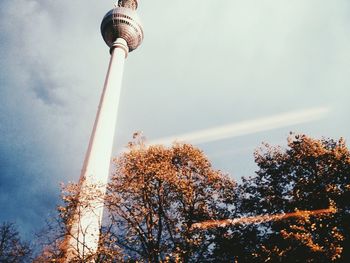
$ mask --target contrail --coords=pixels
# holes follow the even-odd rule
[[[267,222],[274,221],[282,220],[290,218],[307,217],[313,215],[332,214],[336,213],[336,209],[333,207],[329,207],[331,208],[310,211],[306,210],[307,211],[298,211],[290,213],[277,214],[273,215],[265,215],[250,217],[238,218],[234,219],[216,220],[211,220],[205,221],[198,223],[193,224],[191,228],[194,229],[207,229],[219,227],[226,227],[231,225],[244,224],[250,224]]]
[[[154,140],[149,142],[149,144],[170,144],[175,141],[182,142],[189,142],[195,144],[199,144],[214,141],[235,137],[266,131],[313,121],[323,118],[330,110],[327,106],[302,110],[284,113],[256,119],[225,125],[207,129],[186,133]]]

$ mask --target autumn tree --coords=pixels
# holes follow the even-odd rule
[[[79,222],[83,212],[79,209],[93,209],[91,200],[97,200],[103,198],[100,187],[96,185],[90,185],[82,190],[79,184],[71,183],[65,185],[61,184],[61,193],[62,203],[57,208],[57,214],[48,221],[46,226],[39,235],[39,242],[42,248],[41,253],[34,259],[34,263],[60,262],[65,263],[67,256],[67,250],[75,256],[70,256],[72,263],[99,262],[121,262],[120,254],[120,250],[110,233],[111,226],[101,224],[100,231],[99,245],[97,251],[92,253],[87,248],[86,244],[79,244],[78,242],[73,245],[67,243],[67,236],[75,237],[75,233],[73,233],[71,228],[73,219]],[[83,232],[83,229],[78,230]]]
[[[77,258],[75,262],[85,262],[89,260],[96,262],[331,262],[348,262],[350,250],[350,154],[343,139],[336,141],[329,139],[316,140],[304,135],[290,135],[286,149],[263,144],[254,154],[258,169],[255,176],[242,179],[242,183],[237,186],[229,177],[212,168],[210,162],[200,150],[189,144],[175,144],[171,147],[158,146],[146,146],[141,137],[135,136],[135,142],[130,143],[128,150],[115,159],[113,176],[108,186],[105,201],[106,218],[101,229],[101,237],[98,252],[85,258]],[[59,207],[59,235],[46,248],[37,262],[60,262],[64,257],[62,246],[63,236],[69,235],[71,218],[76,214],[76,207],[82,207],[81,189],[75,184],[71,184],[64,188],[63,196],[64,204]],[[260,218],[272,218],[251,224],[249,220],[230,225],[216,224],[219,220],[249,217]],[[297,214],[299,216],[285,217],[280,220],[273,220],[275,215]],[[96,192],[92,189],[86,193],[88,198],[96,198]],[[218,226],[211,228],[205,227],[205,222],[213,222]],[[313,211],[313,213],[305,213],[301,211]]]
[[[244,248],[250,248],[245,254],[247,262],[262,262],[266,261],[279,262],[348,262],[350,245],[350,216],[350,154],[343,139],[336,141],[329,139],[316,140],[304,135],[291,135],[288,139],[288,145],[287,149],[272,146],[265,144],[255,152],[255,160],[259,168],[255,177],[243,179],[240,189],[240,214],[245,215],[252,215],[288,213],[298,210],[316,210],[332,207],[337,211],[334,213],[308,216],[250,226],[241,226],[242,239],[225,239],[222,244],[234,246],[237,242],[241,242]],[[238,231],[234,227],[231,232]],[[233,257],[236,253],[228,253]],[[256,235],[250,240],[251,234]],[[255,244],[251,245],[252,240]]]
[[[137,143],[130,145],[130,150],[115,160],[115,171],[108,188],[108,194],[106,200],[106,206],[109,212],[109,219],[113,226],[114,237],[117,243],[123,250],[125,260],[131,259],[140,262],[205,262],[211,255],[214,236],[211,230],[200,230],[191,228],[195,223],[210,219],[222,219],[228,211],[228,201],[231,205],[234,200],[234,193],[235,183],[219,171],[213,169],[209,161],[200,150],[188,144],[176,144],[169,148],[161,146],[151,146],[147,147],[141,142]]]
[[[177,144],[169,148],[158,146],[146,147],[141,140],[135,138],[135,143],[130,144],[129,150],[115,160],[115,171],[110,183],[105,201],[105,209],[107,216],[101,227],[100,240],[98,251],[94,254],[78,254],[71,262],[202,262],[209,258],[212,250],[213,240],[213,232],[192,228],[193,224],[210,219],[221,219],[228,216],[227,203],[232,205],[235,183],[219,171],[214,170],[208,160],[201,151],[191,145],[183,144]],[[62,188],[62,203],[58,208],[58,212],[55,220],[51,221],[46,232],[41,237],[43,248],[41,254],[33,261],[37,263],[50,262],[65,262],[66,252],[65,236],[71,235],[71,222],[73,217],[77,215],[77,208],[85,206],[82,202],[87,198],[102,198],[95,190],[100,188],[92,186],[83,193],[78,184],[70,183]]]
[[[3,223],[0,227],[0,262],[5,263],[22,263],[29,262],[31,257],[32,251],[29,244],[21,240],[18,232],[14,224],[10,223]]]

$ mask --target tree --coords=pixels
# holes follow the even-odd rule
[[[96,185],[91,185],[82,189],[78,184],[70,183],[67,185],[61,185],[61,196],[63,203],[57,207],[57,215],[52,217],[54,220],[47,222],[47,226],[39,236],[39,240],[42,247],[42,252],[34,259],[34,263],[60,262],[67,262],[67,253],[71,253],[69,256],[70,262],[74,263],[97,262],[121,262],[120,254],[120,250],[109,231],[112,228],[109,226],[100,226],[100,231],[99,246],[96,252],[92,253],[87,249],[85,244],[76,243],[72,244],[67,243],[67,236],[75,237],[74,229],[72,231],[72,220],[77,218],[80,223],[81,213],[80,209],[93,209],[91,199],[96,201],[102,198],[101,188]],[[84,236],[83,229],[79,229],[82,233]],[[83,252],[79,250],[83,248]]]
[[[219,171],[213,169],[209,161],[200,150],[188,144],[176,144],[168,148],[159,145],[147,147],[139,137],[135,135],[135,142],[129,144],[129,150],[115,160],[115,170],[107,189],[105,204],[107,218],[101,228],[100,246],[96,254],[86,254],[86,258],[76,258],[75,262],[85,262],[90,259],[96,262],[331,262],[348,262],[350,249],[350,153],[343,139],[336,141],[329,139],[316,140],[304,135],[290,135],[287,149],[263,144],[255,153],[255,160],[258,166],[256,176],[242,179],[242,183],[238,186],[228,177]],[[72,184],[65,188],[63,195],[64,204],[59,209],[58,226],[58,234],[46,248],[37,262],[59,262],[64,259],[62,237],[70,234],[70,224],[72,216],[76,215],[76,207],[81,207],[84,200],[77,184]],[[248,217],[265,219],[250,225],[251,220],[241,220],[239,224],[223,225],[220,220]],[[89,198],[99,197],[93,187],[84,194]],[[212,228],[205,228],[207,221],[218,227]],[[286,214],[282,221],[277,215]]]
[[[316,140],[304,135],[291,135],[288,140],[288,148],[275,147],[265,144],[255,152],[255,160],[259,168],[255,177],[244,179],[240,189],[240,197],[241,201],[240,212],[244,215],[250,214],[255,215],[264,214],[288,213],[297,210],[316,210],[326,208],[330,206],[335,208],[337,213],[329,215],[318,215],[267,223],[252,227],[250,231],[254,231],[258,233],[255,247],[250,252],[256,261],[272,260],[278,262],[292,261],[299,262],[327,262],[331,261],[348,262],[349,258],[350,240],[350,154],[343,139],[336,141],[329,139]]]
[[[204,262],[211,254],[214,237],[211,230],[200,230],[192,228],[193,224],[199,222],[210,219],[221,219],[223,215],[222,211],[227,211],[227,201],[234,202],[233,192],[236,185],[233,181],[219,171],[214,170],[208,160],[201,151],[191,145],[185,144],[176,144],[169,148],[161,146],[153,146],[147,147],[141,142],[130,145],[130,151],[125,153],[115,161],[116,169],[109,185],[106,201],[106,207],[108,208],[110,221],[113,226],[114,237],[117,243],[123,250],[125,257],[140,262]]]
[[[90,260],[96,262],[202,262],[209,258],[213,243],[213,230],[204,231],[192,228],[193,224],[209,219],[221,219],[228,215],[226,202],[234,200],[232,193],[236,185],[233,181],[219,171],[214,170],[208,160],[201,151],[191,145],[183,144],[177,144],[169,148],[158,146],[146,147],[136,135],[135,142],[130,144],[130,149],[115,160],[116,169],[109,185],[105,202],[105,210],[108,217],[101,228],[100,244],[96,254],[84,254],[78,253],[72,262],[86,262]],[[64,237],[71,234],[71,223],[72,217],[77,215],[77,207],[84,207],[84,199],[101,197],[96,191],[99,187],[92,186],[83,193],[78,184],[71,183],[62,188],[62,196],[63,204],[58,207],[58,213],[55,221],[49,225],[48,229],[40,239],[44,241],[42,253],[34,261],[38,263],[49,262],[65,262],[65,253],[67,249]]]
[[[5,263],[14,263],[29,262],[32,252],[29,244],[20,240],[19,234],[14,224],[10,223],[3,223],[0,227],[0,262]]]

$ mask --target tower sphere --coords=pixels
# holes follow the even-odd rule
[[[142,26],[136,11],[129,8],[121,7],[116,7],[109,11],[104,17],[101,24],[101,32],[104,40],[109,47],[112,47],[114,41],[118,38],[123,38],[127,43],[130,52],[135,49],[141,44],[144,36]]]

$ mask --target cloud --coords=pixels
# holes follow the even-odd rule
[[[143,130],[148,137],[160,138],[167,134],[181,134],[187,131],[205,131],[200,134],[190,133],[194,140],[216,140],[249,132],[258,132],[264,123],[250,124],[246,120],[260,121],[263,116],[275,116],[276,111],[293,113],[292,109],[309,109],[321,105],[330,105],[332,118],[325,118],[319,122],[312,122],[316,127],[310,132],[323,131],[324,135],[349,137],[349,127],[344,122],[350,109],[347,102],[349,91],[348,64],[350,60],[349,45],[349,1],[345,0],[323,2],[298,0],[294,1],[236,1],[227,0],[219,3],[211,0],[186,1],[140,1],[139,13],[144,23],[145,39],[141,47],[129,56],[126,62],[116,136],[116,151],[125,145],[135,130]],[[0,5],[0,210],[0,220],[18,221],[28,233],[39,225],[57,200],[58,182],[78,179],[94,118],[109,59],[108,49],[101,39],[99,28],[102,17],[114,5],[112,0],[104,0],[92,2],[80,0],[1,0]],[[203,127],[221,127],[220,133]],[[233,149],[236,145],[230,142],[222,147]],[[264,122],[272,126],[279,126],[282,122]],[[248,135],[241,142],[254,142]],[[244,155],[239,163],[248,162]],[[220,124],[233,122],[232,126]],[[261,133],[253,139],[260,139]],[[301,129],[306,127],[299,123]]]
[[[0,221],[13,221],[20,225],[22,232],[28,237],[32,236],[33,232],[42,226],[47,215],[54,209],[58,200],[59,182],[78,178],[96,107],[89,105],[97,104],[98,96],[90,96],[91,93],[98,93],[102,84],[104,67],[102,66],[103,60],[96,62],[96,55],[103,57],[98,51],[106,51],[106,60],[108,60],[108,51],[94,46],[103,45],[100,40],[97,22],[96,28],[91,26],[104,13],[96,11],[102,6],[82,12],[75,12],[86,7],[86,1],[62,1],[6,0],[0,2],[0,120],[0,211]],[[94,77],[87,78],[87,72],[98,72]],[[85,19],[91,14],[90,20]],[[89,45],[83,44],[89,40]],[[68,5],[74,9],[67,8]],[[95,53],[90,51],[96,49]]]
[[[183,142],[182,141],[196,144],[200,144],[224,139],[247,135],[260,132],[267,131],[290,126],[311,122],[325,117],[330,111],[330,107],[320,107],[316,108],[313,108],[279,114],[251,120],[226,125],[187,133],[149,141],[149,144],[170,144],[175,141]]]

